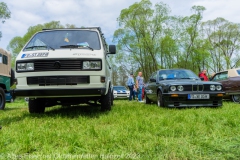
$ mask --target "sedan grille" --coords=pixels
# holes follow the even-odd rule
[[[199,84],[195,84],[193,85],[184,85],[184,91],[188,91],[199,92],[206,91],[210,91],[210,85],[206,84],[207,85]]]

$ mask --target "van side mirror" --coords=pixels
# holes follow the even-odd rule
[[[109,53],[107,54],[115,54],[116,52],[116,46],[114,45],[109,45]]]

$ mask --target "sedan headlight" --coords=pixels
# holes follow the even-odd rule
[[[82,69],[101,69],[101,61],[83,61],[83,64]]]
[[[181,85],[177,87],[178,91],[183,91],[184,89],[185,88]]]
[[[170,89],[172,91],[176,91],[176,86],[171,86]]]
[[[217,85],[216,87],[216,91],[217,89],[218,91],[222,90],[222,86],[221,85]]]
[[[34,70],[34,63],[30,62],[32,63],[17,63],[17,71],[29,71]]]
[[[210,85],[210,90],[213,91],[215,90],[215,85]]]

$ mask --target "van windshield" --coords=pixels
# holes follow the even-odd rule
[[[94,31],[84,30],[52,30],[50,31],[46,31],[37,33],[28,43],[24,49],[24,51],[41,50],[47,50],[64,49],[69,48],[65,46],[78,46],[73,48],[86,49],[87,49],[91,48],[95,50],[100,50],[101,48],[98,33]],[[64,46],[66,47],[61,47]]]

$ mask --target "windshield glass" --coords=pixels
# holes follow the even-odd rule
[[[122,86],[114,86],[113,89],[116,90],[127,90],[126,87]]]
[[[199,81],[199,77],[196,74],[189,70],[163,70],[159,71],[159,80],[164,80],[179,79],[198,79]]]
[[[51,31],[39,32],[31,39],[24,49],[24,51],[40,50],[59,49],[68,48],[72,48],[72,46],[78,46],[73,48],[81,48],[88,49],[89,47],[95,50],[99,50],[101,49],[99,39],[98,33],[94,31],[82,30],[53,30]]]
[[[240,70],[237,70],[238,75],[240,75]]]

